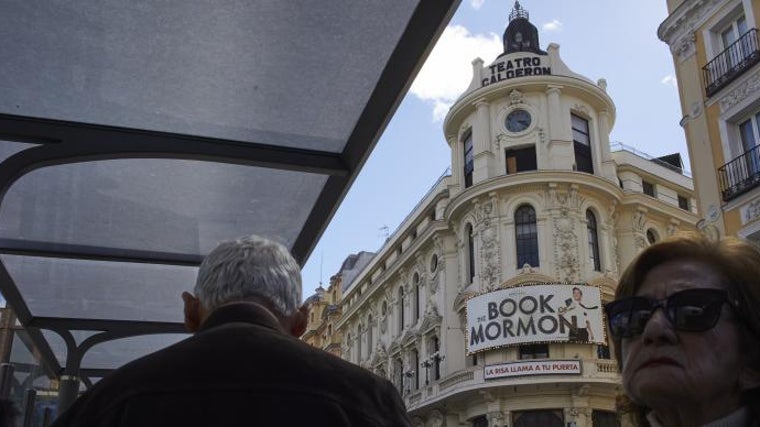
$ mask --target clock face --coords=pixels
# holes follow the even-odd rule
[[[509,113],[506,118],[505,123],[507,130],[511,132],[520,132],[526,129],[531,125],[532,119],[531,115],[528,111],[520,109],[516,109]]]

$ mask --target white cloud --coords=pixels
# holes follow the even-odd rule
[[[667,75],[661,79],[661,83],[668,86],[677,87],[677,80],[675,76],[671,75]]]
[[[485,1],[486,0],[470,0],[470,4],[473,9],[478,10],[481,8]]]
[[[542,28],[544,31],[551,32],[557,32],[562,30],[563,28],[563,23],[556,19],[554,19],[550,22],[542,24]]]
[[[436,45],[411,86],[410,92],[433,107],[433,120],[438,121],[442,120],[455,100],[465,91],[472,78],[472,67],[471,62],[479,56],[488,65],[503,49],[500,37],[495,34],[471,34],[467,28],[459,25],[452,25],[445,29]]]

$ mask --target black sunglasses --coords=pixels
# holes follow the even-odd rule
[[[698,332],[709,330],[715,326],[720,317],[722,305],[728,303],[735,308],[737,303],[729,299],[729,295],[726,290],[716,289],[689,289],[676,292],[664,299],[654,299],[638,296],[630,297],[608,303],[605,307],[611,335],[616,338],[628,338],[641,334],[646,324],[657,308],[662,308],[666,317],[677,331]]]

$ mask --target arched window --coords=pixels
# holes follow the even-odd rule
[[[591,149],[591,143],[589,125],[589,121],[575,114],[571,114],[572,132],[573,136],[574,150],[577,171],[589,173],[593,173],[593,165]]]
[[[472,133],[470,130],[465,136],[463,140],[463,151],[464,165],[463,169],[464,177],[464,187],[467,188],[473,185],[473,181],[474,159],[473,140]]]
[[[419,320],[420,314],[420,277],[418,273],[415,273],[413,277],[413,288],[414,296],[413,317],[415,322]]]
[[[403,364],[401,358],[394,359],[393,370],[393,381],[399,391],[402,392],[403,388]]]
[[[419,357],[418,352],[416,349],[412,351],[411,359],[413,382],[413,386],[415,390],[419,389]]]
[[[598,235],[597,222],[594,214],[590,209],[586,211],[587,229],[589,256],[594,269],[594,271],[601,271],[600,258]]]
[[[465,232],[467,240],[467,271],[468,283],[472,283],[474,279],[475,273],[475,256],[474,239],[473,228],[471,224],[468,224],[465,229]]]
[[[650,245],[655,243],[659,240],[659,236],[657,234],[655,230],[650,228],[646,232],[647,241],[648,241]]]
[[[403,332],[405,319],[404,318],[404,293],[403,286],[400,286],[398,293],[398,333],[400,334]]]
[[[521,268],[526,264],[535,267],[539,267],[538,241],[535,209],[529,205],[523,205],[516,210],[515,215],[515,223],[517,262],[517,269]]]
[[[443,355],[440,352],[440,346],[439,341],[437,336],[432,337],[433,351],[432,357],[433,367],[433,380],[440,380],[440,364],[443,359]]]
[[[353,345],[352,337],[350,333],[348,333],[346,338],[347,348],[347,353],[345,356],[346,360],[350,361],[354,361],[352,357],[353,355],[352,349]]]
[[[357,361],[361,361],[363,357],[362,346],[362,326],[360,323],[357,327]]]
[[[373,338],[373,320],[372,315],[369,315],[367,321],[367,358],[371,355],[373,347],[374,347]]]

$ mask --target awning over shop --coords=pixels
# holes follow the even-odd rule
[[[0,289],[48,363],[58,372],[90,381],[127,362],[184,338],[180,292],[192,288],[199,261],[221,240],[254,233],[282,241],[302,264],[310,253],[459,2],[455,0],[345,0],[306,2],[293,0],[147,1],[86,0],[73,2],[7,0],[0,7]]]

